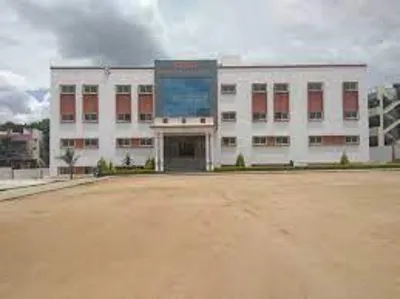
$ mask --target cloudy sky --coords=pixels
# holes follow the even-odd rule
[[[364,62],[369,64],[368,86],[400,81],[400,0],[246,0],[67,0],[0,0],[0,122],[5,120],[28,121],[46,116],[48,108],[48,95],[43,91],[49,86],[49,65],[105,64],[122,65],[150,65],[155,58],[216,58],[226,55],[240,55],[245,62],[277,64],[281,63]]]

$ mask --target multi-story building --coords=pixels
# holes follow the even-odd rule
[[[238,154],[243,154],[246,165],[301,163],[321,163],[338,162],[345,151],[350,160],[361,162],[369,160],[368,109],[364,100],[366,65],[243,65],[239,63],[219,63],[214,60],[171,61],[171,60],[158,61],[151,67],[51,67],[51,109],[50,170],[52,175],[62,172],[66,165],[56,158],[66,147],[74,147],[80,156],[76,166],[77,173],[88,172],[102,156],[117,165],[121,163],[128,152],[136,165],[143,165],[148,158],[154,158],[157,171],[184,169],[211,170],[215,167],[234,164]]]
[[[41,131],[36,129],[31,129],[23,128],[18,131],[6,130],[8,131],[0,131],[0,167],[9,166],[15,168],[28,168],[40,166],[44,164],[41,155],[43,144],[43,135]]]
[[[400,142],[400,84],[394,84],[391,86],[383,86],[377,87],[368,92],[368,98],[369,118],[370,138],[370,147],[376,147],[389,146],[394,145]]]

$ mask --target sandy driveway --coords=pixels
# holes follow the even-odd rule
[[[238,298],[242,299],[273,298],[357,299],[400,298],[400,172],[344,173],[244,174],[205,176],[159,176],[119,178],[87,186],[83,186],[25,198],[24,200],[0,203],[0,298],[31,298],[35,299],[60,298]]]

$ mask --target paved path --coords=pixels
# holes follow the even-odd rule
[[[53,182],[48,184],[44,184],[22,188],[12,189],[4,191],[0,191],[0,201],[11,200],[31,195],[52,191],[76,186],[85,184],[94,183],[101,180],[108,179],[107,177],[101,178],[97,178],[92,177],[88,178],[84,178],[71,180],[67,180],[58,182]]]

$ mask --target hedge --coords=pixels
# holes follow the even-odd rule
[[[155,170],[151,169],[135,168],[137,169],[116,169],[114,172],[110,171],[105,171],[101,173],[99,173],[99,177],[108,176],[120,176],[129,175],[148,174],[152,174],[156,173]]]
[[[385,164],[351,164],[343,165],[339,164],[321,165],[296,166],[284,165],[257,166],[245,167],[229,166],[225,166],[218,168],[213,169],[216,172],[223,172],[246,171],[289,171],[312,170],[344,170],[349,169],[353,170],[360,169],[400,169],[400,163],[389,163]]]

